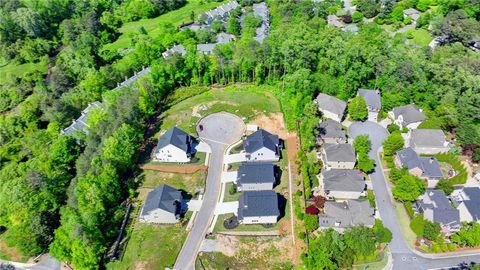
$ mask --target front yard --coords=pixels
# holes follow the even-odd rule
[[[143,183],[140,189],[151,189],[156,187],[162,184],[166,184],[171,186],[185,191],[193,195],[197,189],[203,189],[205,185],[206,175],[206,171],[199,171],[195,173],[191,174],[170,173],[154,171],[146,170],[139,176],[139,180]]]

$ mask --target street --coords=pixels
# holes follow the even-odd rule
[[[430,269],[446,267],[447,268],[457,266],[462,263],[466,263],[475,262],[480,263],[480,254],[464,254],[460,253],[456,254],[432,254],[427,256],[416,251],[412,251],[408,245],[402,232],[396,215],[395,208],[382,171],[377,153],[388,134],[387,130],[378,124],[370,121],[364,122],[355,122],[349,128],[349,134],[352,140],[356,137],[363,134],[369,135],[373,147],[368,155],[375,160],[376,164],[375,171],[370,176],[373,186],[377,207],[384,225],[392,232],[393,238],[389,245],[390,250],[393,258],[393,269]]]

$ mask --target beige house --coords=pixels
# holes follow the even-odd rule
[[[410,104],[403,106],[397,107],[388,113],[391,118],[393,119],[395,124],[401,128],[416,129],[426,118],[421,109],[414,104]]]
[[[349,144],[324,144],[324,147],[322,149],[322,155],[321,155],[323,162],[325,170],[336,169],[353,169],[355,165],[356,161],[356,156],[354,148]]]
[[[357,199],[365,194],[366,186],[362,173],[356,170],[340,169],[331,169],[333,170],[323,171],[319,176],[319,187],[321,195],[331,199],[342,200],[353,199]]]

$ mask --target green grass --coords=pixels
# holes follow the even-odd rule
[[[159,25],[169,23],[175,26],[178,26],[185,22],[191,21],[190,17],[192,10],[197,15],[216,7],[227,1],[216,2],[212,1],[213,2],[198,0],[189,0],[186,5],[176,10],[171,11],[167,13],[151,19],[144,19],[137,21],[126,23],[119,29],[121,34],[115,42],[105,45],[101,50],[115,51],[130,47],[131,38],[134,34],[139,33],[139,30],[142,25],[147,32],[149,36],[154,38],[160,34],[161,34]]]
[[[238,201],[239,198],[241,194],[240,192],[237,192],[233,194],[230,194],[229,190],[232,185],[233,187],[234,183],[230,182],[226,184],[224,199],[223,201],[225,202]]]
[[[28,261],[29,257],[25,255],[24,255],[18,250],[14,247],[9,247],[6,243],[5,238],[9,236],[8,235],[9,231],[8,230],[6,231],[0,235],[0,259],[3,260],[20,262],[25,263]]]
[[[421,29],[415,29],[413,32],[413,39],[411,40],[413,43],[423,47],[427,47],[433,38],[429,31],[419,28]]]
[[[403,234],[406,240],[408,245],[412,248],[416,239],[416,234],[411,230],[410,225],[410,219],[407,212],[405,208],[402,203],[395,202],[395,209],[398,221]]]
[[[172,267],[187,235],[187,231],[183,227],[175,225],[158,225],[137,223],[130,236],[126,250],[121,260],[107,264],[105,269],[113,270],[120,269],[124,270],[129,269],[165,269],[165,267]]]
[[[11,76],[15,76],[22,77],[26,74],[38,71],[42,73],[42,74],[46,74],[48,69],[48,58],[43,58],[41,62],[35,63],[30,63],[20,64],[10,63],[4,66],[0,67],[0,84],[8,81]]]
[[[276,112],[280,112],[280,106],[278,100],[272,95],[273,87],[269,86],[258,86],[247,84],[245,85],[235,85],[217,89],[216,88],[184,100],[173,106],[162,115],[163,121],[161,126],[161,130],[165,130],[170,128],[176,126],[191,134],[196,134],[195,127],[200,117],[191,115],[194,110],[202,117],[217,112],[224,111],[232,113],[243,118],[245,123],[252,120],[258,115],[264,114],[266,115]],[[200,105],[205,105],[209,108],[205,110],[199,110]]]
[[[153,188],[162,184],[166,184],[176,188],[181,189],[193,194],[197,188],[203,188],[205,185],[206,171],[199,171],[192,174],[168,173],[164,172],[154,171],[145,170],[140,176],[140,180],[142,181],[142,187],[147,188]]]
[[[388,262],[388,257],[386,253],[387,252],[384,252],[382,253],[377,254],[377,260],[376,260],[372,262],[367,262],[360,264],[354,264],[354,269],[361,269],[378,270],[383,270]]]

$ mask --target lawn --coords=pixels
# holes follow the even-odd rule
[[[14,75],[20,77],[24,76],[26,74],[31,73],[37,71],[42,72],[40,73],[45,74],[47,73],[48,65],[48,58],[43,58],[41,62],[35,63],[30,63],[20,64],[10,63],[4,66],[0,67],[0,84],[8,81],[10,77]]]
[[[231,195],[229,191],[230,187],[234,186],[234,183],[232,182],[230,182],[226,184],[224,199],[223,201],[225,202],[238,201],[239,198],[241,194],[240,192],[237,192]]]
[[[415,233],[411,230],[410,225],[410,219],[404,205],[398,202],[395,202],[395,209],[398,221],[403,234],[404,235],[408,245],[413,248],[414,243],[416,239],[416,237]]]
[[[159,25],[169,23],[175,26],[178,26],[185,22],[189,22],[192,11],[197,15],[221,5],[224,1],[217,2],[213,1],[192,0],[188,0],[188,3],[184,6],[176,10],[171,11],[167,13],[151,19],[144,19],[124,24],[119,30],[121,34],[115,42],[105,45],[101,50],[115,51],[129,47],[130,47],[131,38],[134,34],[139,33],[140,27],[143,27],[147,32],[149,36],[154,38],[160,34],[160,30]]]
[[[355,270],[356,269],[363,270],[361,269],[378,270],[383,270],[388,262],[388,256],[386,252],[385,251],[383,252],[378,254],[377,258],[378,260],[371,262],[364,263],[360,264],[356,264],[353,266]]]
[[[140,181],[142,181],[142,188],[153,188],[162,184],[166,184],[179,189],[185,190],[191,194],[195,193],[196,189],[200,189],[204,188],[205,184],[206,175],[206,171],[199,171],[192,174],[168,173],[164,172],[154,171],[145,170],[140,176]]]
[[[433,38],[429,31],[424,29],[422,29],[421,28],[413,31],[413,36],[412,43],[416,44],[423,47],[427,47]]]
[[[166,130],[174,126],[176,126],[191,134],[195,134],[195,127],[197,122],[200,118],[213,113],[223,111],[229,112],[241,116],[244,122],[248,122],[260,115],[267,115],[271,113],[280,112],[280,106],[278,100],[273,96],[272,92],[273,88],[270,86],[258,86],[247,84],[245,85],[234,85],[221,88],[214,88],[200,94],[184,100],[173,106],[162,115],[162,121],[161,130]]]
[[[165,269],[165,267],[172,267],[181,248],[187,236],[187,232],[184,227],[173,225],[158,225],[137,223],[130,236],[126,250],[121,260],[107,264],[105,268],[111,270],[120,269],[124,270],[129,269]]]
[[[7,237],[8,231],[7,231],[0,235],[0,259],[3,260],[13,261],[20,262],[26,262],[30,258],[27,256],[25,256],[20,253],[17,249],[13,247],[9,247],[5,242],[4,238]]]

